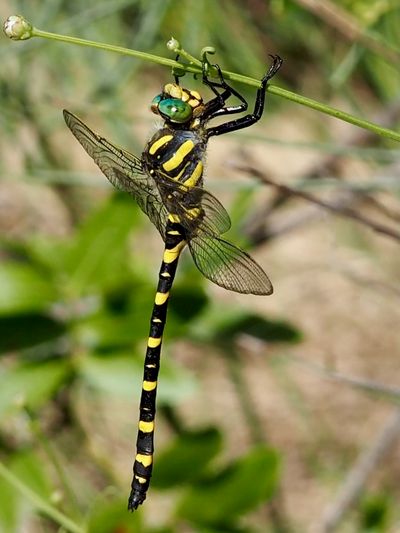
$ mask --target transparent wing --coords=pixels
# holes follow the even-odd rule
[[[77,117],[64,109],[63,113],[65,121],[70,130],[85,150],[99,167],[111,183],[117,188],[127,192],[134,196],[140,208],[145,212],[164,238],[168,212],[162,201],[159,191],[152,177],[145,173],[140,159],[132,154],[114,145],[94,132]]]
[[[221,235],[230,229],[231,225],[231,221],[229,215],[219,200],[206,190],[198,187],[187,187],[183,184],[179,183],[160,173],[157,173],[157,186],[166,204],[168,211],[178,216],[181,223],[187,231],[188,238],[191,238],[200,231],[213,235]]]
[[[222,204],[210,193],[198,187],[187,187],[183,184],[173,180],[159,171],[154,179],[146,173],[139,158],[115,145],[94,132],[77,117],[64,109],[64,118],[68,127],[79,142],[114,186],[133,195],[141,209],[147,214],[165,240],[165,229],[169,212],[177,215],[187,232],[187,238],[190,239],[201,225],[202,232],[218,235],[224,233],[229,229],[231,224],[229,216]]]
[[[273,288],[269,278],[260,266],[244,251],[229,242],[214,236],[205,234],[200,234],[189,241],[189,247],[194,261],[197,267],[204,276],[214,283],[228,290],[240,293],[260,295],[267,295],[272,294]]]

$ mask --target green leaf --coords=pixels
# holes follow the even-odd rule
[[[17,525],[19,516],[17,503],[18,501],[18,494],[8,482],[2,478],[0,478],[0,501],[8,503],[5,505],[0,505],[0,531],[3,533],[14,533],[21,530]]]
[[[33,508],[37,511],[40,509],[56,520],[64,518],[63,522],[75,525],[64,516],[57,515],[57,511],[52,502],[57,493],[52,487],[43,458],[33,451],[25,451],[14,455],[7,466],[2,461],[0,471],[1,477],[0,481],[2,486],[3,480],[8,486],[8,496],[5,501],[7,508],[10,503],[17,512],[19,521],[25,523],[27,511]],[[16,527],[13,531],[20,531],[21,523]],[[0,517],[5,515],[0,510]],[[74,531],[79,529],[75,526]]]
[[[218,306],[213,306],[213,308],[207,311],[191,328],[191,333],[194,339],[203,342],[228,344],[235,342],[235,338],[240,335],[245,334],[252,336],[267,342],[283,342],[298,343],[302,338],[302,332],[289,322],[282,320],[276,320],[268,319],[262,316],[245,310],[231,309],[222,309]]]
[[[21,264],[16,262],[0,263],[0,315],[13,315],[41,311],[46,310],[56,297],[56,292],[52,283],[33,268],[25,264]]]
[[[43,468],[43,460],[35,453],[31,451],[26,451],[14,455],[7,466],[18,480],[44,499],[49,501],[52,493],[52,490],[47,473]],[[1,476],[0,481],[0,498],[3,503],[0,507],[0,529],[2,533],[14,533],[21,530],[23,513],[22,510],[26,510],[26,507],[31,505],[29,501],[12,485],[5,479]]]
[[[387,531],[387,528],[393,503],[389,495],[384,493],[377,493],[375,494],[368,494],[362,501],[360,507],[360,531],[375,533]]]
[[[88,347],[92,349],[106,349],[131,346],[145,338],[147,334],[148,324],[149,320],[146,317],[145,324],[137,323],[136,316],[128,314],[121,315],[104,312],[94,316],[83,319],[76,323],[73,330],[74,334],[74,338],[78,341],[80,345]]]
[[[193,432],[188,432],[177,438],[172,445],[157,456],[157,465],[154,471],[152,482],[152,486],[160,488],[167,488],[197,479],[201,476],[209,463],[218,453],[222,447],[222,440],[220,432],[215,429],[211,428],[206,430]]]
[[[31,315],[20,315],[8,317],[6,316],[0,316],[0,352],[19,350],[33,346],[56,339],[66,333],[66,327],[61,323],[49,317],[37,314]]]
[[[250,452],[247,456],[231,465],[217,476],[203,481],[194,485],[183,498],[178,508],[178,515],[194,523],[212,525],[229,525],[238,517],[270,499],[276,487],[278,479],[279,461],[277,451],[264,447],[258,447]]]
[[[130,232],[137,220],[137,209],[132,199],[125,195],[116,195],[87,220],[85,224],[81,227],[65,257],[65,269],[69,277],[70,290],[79,295],[94,287],[103,289],[117,286],[124,281],[129,270],[127,266],[127,239]]]
[[[300,331],[288,322],[283,320],[275,320],[267,319],[259,315],[251,313],[245,313],[232,319],[230,322],[223,325],[217,330],[217,340],[226,341],[231,342],[234,337],[239,335],[246,334],[266,342],[285,342],[296,343],[302,340],[302,335]]]
[[[170,305],[170,310],[176,320],[186,324],[198,316],[204,309],[207,305],[209,300],[207,295],[203,287],[198,285],[194,285],[189,283],[178,283],[173,289]]]
[[[37,235],[30,236],[29,241],[23,243],[23,252],[28,258],[30,262],[45,270],[55,278],[57,274],[64,272],[65,262],[65,258],[68,248],[68,241],[46,235],[39,234]]]
[[[59,360],[55,361],[25,364],[4,370],[0,370],[0,417],[9,410],[20,407],[21,403],[33,409],[37,409],[49,400],[59,388],[68,378],[70,374],[70,368],[67,362]]]
[[[14,457],[10,465],[10,468],[17,477],[34,492],[45,500],[49,501],[53,491],[48,475],[44,468],[44,463],[41,457],[33,451],[29,451],[18,454]]]
[[[82,344],[92,349],[106,349],[131,346],[138,342],[144,342],[149,332],[151,310],[155,293],[154,287],[150,287],[146,284],[138,284],[133,287],[129,283],[120,288],[124,291],[125,298],[120,297],[118,291],[107,295],[104,308],[99,313],[80,320],[74,327],[74,337]]]
[[[140,393],[143,373],[143,358],[125,352],[104,356],[90,355],[80,360],[80,375],[89,385],[103,391],[108,394],[131,397],[135,392]],[[175,365],[168,361],[163,361],[161,367],[157,400],[159,404],[166,403],[177,403],[189,395],[194,390],[194,383],[188,374]]]
[[[145,531],[142,526],[140,513],[136,513],[132,514],[127,511],[127,499],[111,500],[111,502],[109,497],[97,502],[89,518],[87,533],[138,533]]]

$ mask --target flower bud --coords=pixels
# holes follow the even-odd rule
[[[33,27],[23,16],[19,15],[12,15],[4,22],[3,29],[6,36],[13,40],[24,40],[28,39],[32,37],[32,33]]]
[[[170,37],[172,38],[167,42],[167,48],[172,51],[175,52],[179,51],[180,47],[180,43],[174,37]]]

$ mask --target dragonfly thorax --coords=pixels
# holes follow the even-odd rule
[[[203,172],[203,163],[206,147],[206,140],[202,134],[201,130],[181,129],[176,129],[167,125],[156,132],[147,144],[142,156],[142,160],[144,168],[151,175],[158,174],[179,182],[184,183],[188,186],[200,186]]]

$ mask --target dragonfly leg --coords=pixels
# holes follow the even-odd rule
[[[278,71],[282,67],[283,60],[277,55],[271,56],[274,61],[261,81],[261,85],[257,92],[255,106],[252,113],[238,119],[230,121],[224,124],[207,129],[207,136],[209,137],[223,134],[248,127],[258,121],[263,114],[265,101],[265,94],[268,82]],[[240,111],[247,109],[247,104],[245,108],[242,103],[241,105],[232,108],[226,107],[218,109],[209,115],[208,119],[225,114],[229,114],[239,112],[235,108],[242,110]],[[228,87],[232,94],[240,98],[243,103],[244,99],[234,90],[224,82],[224,84]],[[221,98],[229,89],[225,89],[224,93],[220,94]],[[211,104],[215,99],[210,102]]]

